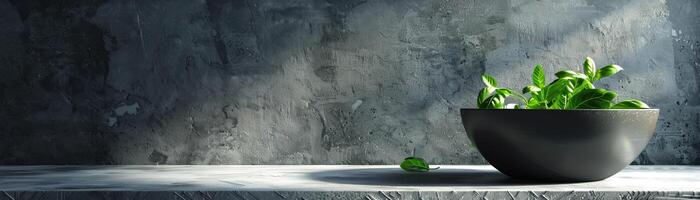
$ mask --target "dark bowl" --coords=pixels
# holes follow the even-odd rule
[[[520,179],[563,182],[577,182],[602,180],[615,174],[631,163],[645,147],[654,133],[659,113],[659,109],[557,110],[493,109],[461,109],[462,122],[469,138],[488,162],[503,173],[513,178]]]

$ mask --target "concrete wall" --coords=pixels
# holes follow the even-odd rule
[[[0,164],[393,164],[414,152],[434,164],[485,164],[483,159],[466,137],[458,116],[458,108],[475,107],[475,96],[481,86],[479,74],[490,73],[507,86],[520,88],[526,83],[533,65],[541,62],[550,76],[556,70],[576,68],[585,56],[592,56],[599,65],[617,63],[626,69],[618,75],[601,82],[598,86],[617,90],[621,98],[639,98],[662,110],[656,136],[635,164],[700,164],[700,11],[700,0],[504,0],[484,1],[462,0],[255,0],[53,1],[0,0],[0,131]]]

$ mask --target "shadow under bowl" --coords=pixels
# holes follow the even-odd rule
[[[487,161],[501,172],[513,178],[519,179],[564,182],[578,182],[602,180],[615,174],[631,163],[645,147],[654,133],[659,113],[659,109],[596,109],[574,110],[537,110],[515,109],[461,109],[462,122],[469,138]]]

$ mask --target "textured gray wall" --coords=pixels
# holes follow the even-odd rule
[[[640,98],[663,111],[656,135],[636,164],[700,164],[700,12],[700,0],[496,0],[492,1],[450,0],[262,0],[76,1],[45,1],[0,0],[0,122],[0,164],[394,164],[414,151],[432,163],[453,164],[484,164],[484,160],[467,139],[458,116],[458,108],[475,107],[475,95],[481,86],[479,74],[490,73],[507,86],[519,88],[526,83],[533,65],[541,62],[550,75],[556,70],[574,68],[589,54],[600,64],[617,63],[627,70],[598,85],[617,90],[622,98]]]

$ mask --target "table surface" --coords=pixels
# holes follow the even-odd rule
[[[412,173],[404,172],[396,166],[384,165],[196,165],[163,165],[159,166],[129,165],[127,166],[0,166],[0,191],[453,191],[644,191],[679,191],[700,192],[700,166],[630,166],[614,176],[602,181],[579,183],[542,183],[513,180],[501,174],[491,166],[477,165],[442,165],[440,169],[425,173]]]

